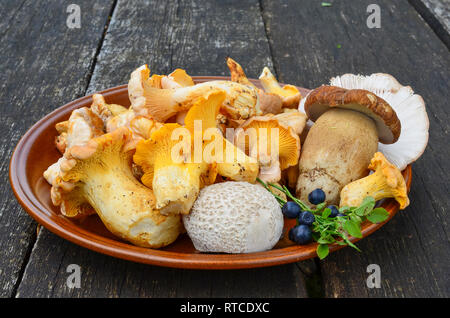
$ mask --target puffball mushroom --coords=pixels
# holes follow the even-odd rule
[[[407,194],[407,189],[405,181],[399,169],[388,161],[381,152],[376,152],[368,168],[375,172],[364,178],[352,182],[348,184],[342,189],[340,197],[341,197],[340,204],[341,207],[345,206],[352,207],[359,206],[363,201],[365,197],[369,196],[373,197],[376,201],[386,198],[390,198],[393,197],[399,203],[400,209],[405,209],[409,204],[409,200]]]
[[[278,242],[282,234],[283,226],[283,217],[280,206],[274,197],[263,187],[245,182],[224,182],[211,185],[202,189],[189,215],[183,215],[184,226],[196,249],[202,252],[233,253],[248,253],[269,250]]]
[[[264,68],[259,78],[260,82],[263,87],[265,92],[275,94],[279,96],[282,100],[282,108],[293,108],[297,109],[300,101],[302,97],[300,93],[296,87],[292,85],[284,85],[282,88],[273,74],[270,71],[268,67],[264,67]]]
[[[237,131],[235,137],[235,142],[238,147],[246,152],[252,157],[257,158],[260,168],[258,177],[265,182],[278,182],[281,178],[281,171],[297,164],[299,159],[300,151],[300,140],[298,136],[290,127],[282,125],[274,116],[254,116],[241,125]]]
[[[156,200],[156,208],[166,215],[171,214],[188,214],[200,190],[200,178],[203,173],[206,173],[207,167],[203,162],[195,163],[191,158],[191,148],[190,141],[182,140],[177,140],[172,137],[176,129],[183,128],[179,125],[174,123],[163,124],[163,126],[154,132],[149,140],[141,140],[136,147],[136,152],[133,158],[135,163],[143,168],[144,174],[141,179],[142,183],[153,190]],[[175,153],[175,149],[183,150],[183,153]]]
[[[401,129],[400,122],[395,112],[385,100],[366,90],[349,90],[332,86],[322,86],[310,92],[305,103],[305,110],[309,118],[315,123],[310,130],[303,144],[303,150],[299,163],[299,176],[296,189],[297,197],[306,202],[309,193],[317,188],[321,188],[326,194],[326,200],[328,204],[337,204],[339,200],[339,194],[344,185],[367,175],[367,167],[378,148],[378,141],[385,143],[393,143],[398,139]]]
[[[392,75],[380,73],[376,73],[369,76],[346,74],[332,78],[329,84],[349,89],[364,89],[370,91],[388,102],[391,107],[395,110],[401,123],[402,128],[400,136],[396,142],[392,144],[384,144],[380,143],[378,146],[379,151],[383,153],[390,162],[397,166],[398,170],[404,170],[407,165],[417,160],[423,153],[428,143],[429,129],[429,123],[424,100],[420,95],[415,94],[411,87],[401,85]]]
[[[182,224],[179,215],[163,216],[155,207],[155,199],[152,191],[140,183],[134,178],[131,169],[132,152],[125,152],[124,148],[131,138],[131,134],[128,128],[122,127],[114,131],[91,140],[84,146],[75,146],[67,149],[61,163],[62,181],[73,183],[73,189],[68,192],[60,189],[58,193],[65,209],[64,215],[71,216],[81,215],[86,207],[92,207],[97,213],[107,228],[114,234],[136,245],[147,247],[158,248],[172,243],[182,231]]]

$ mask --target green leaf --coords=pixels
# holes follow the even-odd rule
[[[328,218],[331,213],[331,209],[327,208],[326,207],[322,213],[322,217],[324,218]]]
[[[326,202],[323,202],[319,204],[316,206],[316,211],[320,211],[326,206]]]
[[[362,235],[359,224],[356,223],[350,220],[348,220],[344,222],[343,227],[351,236],[358,238],[362,238]]]
[[[384,221],[389,217],[389,213],[383,208],[377,208],[372,211],[368,216],[367,214],[367,218],[370,222],[375,223],[379,223]]]
[[[374,198],[370,196],[366,197],[365,197],[363,201],[359,207],[354,211],[355,214],[359,216],[363,216],[369,214],[373,209],[376,203]]]
[[[351,220],[357,224],[360,225],[362,221],[361,217],[355,214],[351,214],[350,216],[350,220]]]
[[[326,236],[324,237],[320,237],[317,241],[317,243],[322,244],[331,244],[335,242],[335,239],[331,236]]]
[[[345,234],[341,233],[341,236],[346,244],[351,247],[357,250],[357,251],[361,252],[361,250],[355,245],[351,242]]]
[[[349,208],[351,207],[345,206],[340,208],[339,207],[339,212],[343,213],[351,209]]]
[[[362,204],[360,205],[370,205],[374,206],[375,204],[375,199],[373,197],[369,196],[368,196],[364,198]]]
[[[316,250],[318,256],[321,260],[325,258],[329,253],[329,248],[327,244],[319,244]]]
[[[332,3],[328,2],[322,2],[321,5],[323,7],[331,7],[332,5]]]

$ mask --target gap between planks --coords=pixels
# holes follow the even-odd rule
[[[93,59],[91,65],[83,94],[85,96],[88,89],[92,79],[97,61],[98,55],[100,54],[107,32],[108,31],[111,20],[116,8],[118,0],[114,0],[109,13],[108,18],[104,27],[104,31],[100,39]]]
[[[432,8],[428,6],[423,2],[427,0],[408,0],[409,4],[415,9],[425,22],[433,31],[442,42],[446,45],[449,50],[450,48],[450,35],[445,25],[442,24],[446,22],[444,21],[441,22],[437,14],[432,11]]]
[[[22,282],[25,271],[30,259],[32,253],[35,247],[41,229],[41,225],[37,223],[35,234],[31,238],[25,255],[24,260],[20,269],[17,280],[12,290],[10,298],[16,298],[17,292],[19,287]],[[108,14],[108,18],[106,22],[104,27],[104,31],[100,39],[90,67],[85,87],[83,93],[83,97],[87,91],[92,78],[93,73],[97,62],[97,58],[100,52],[107,32],[109,27],[112,16],[114,13],[118,0],[114,0],[110,10]]]

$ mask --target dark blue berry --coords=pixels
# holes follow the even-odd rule
[[[321,189],[319,188],[314,190],[308,195],[308,199],[310,203],[316,205],[321,203],[324,202],[326,197],[324,191]]]
[[[331,214],[329,216],[330,218],[334,218],[339,215],[339,211],[337,207],[333,205],[331,205],[326,208],[329,208],[331,210]]]
[[[302,224],[292,228],[289,232],[289,239],[294,242],[303,245],[307,244],[312,241],[312,232],[310,228],[306,225]]]
[[[297,218],[300,214],[301,210],[300,206],[296,203],[292,201],[289,201],[285,203],[282,208],[282,213],[288,218]]]
[[[299,224],[303,224],[309,226],[311,226],[315,220],[315,218],[313,214],[311,212],[307,211],[303,211],[299,216],[298,218]]]

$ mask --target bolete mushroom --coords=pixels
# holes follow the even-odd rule
[[[386,198],[394,198],[399,204],[399,209],[405,209],[409,204],[409,200],[407,194],[407,189],[405,181],[399,169],[388,161],[381,152],[376,152],[368,168],[375,172],[368,176],[350,183],[343,187],[340,196],[340,206],[354,207],[360,205],[363,201],[365,197],[369,196],[373,197],[376,201]]]
[[[396,142],[392,144],[387,144],[379,143],[378,148],[392,164],[396,165],[399,170],[405,169],[407,165],[417,160],[423,154],[428,142],[429,132],[429,123],[424,100],[420,95],[414,93],[413,89],[409,86],[403,86],[392,76],[388,74],[378,73],[366,76],[350,74],[334,77],[330,80],[330,85],[341,87],[347,89],[365,89],[386,100],[395,111],[401,123],[402,128],[400,136]]]
[[[297,196],[306,202],[309,193],[317,188],[321,188],[326,194],[326,201],[330,204],[337,204],[339,200],[339,193],[346,184],[363,177],[367,174],[367,167],[378,146],[378,141],[385,143],[393,143],[398,139],[401,129],[400,122],[395,112],[387,102],[369,91],[357,89],[349,90],[332,86],[322,86],[310,92],[305,102],[305,110],[307,115],[315,123],[310,130],[303,145],[303,150],[299,163],[299,177],[296,189]]]
[[[95,210],[107,228],[116,235],[139,246],[158,248],[172,243],[182,231],[180,215],[164,216],[155,208],[155,199],[152,191],[140,183],[133,175],[131,169],[132,152],[124,150],[126,145],[130,140],[132,134],[127,127],[121,127],[113,132],[91,139],[85,146],[74,146],[67,149],[60,164],[61,170],[61,180],[72,185],[71,189],[58,188],[56,193],[52,192],[52,198],[53,202],[60,205],[64,216],[77,216],[81,214],[85,214],[85,210],[90,208]]]

